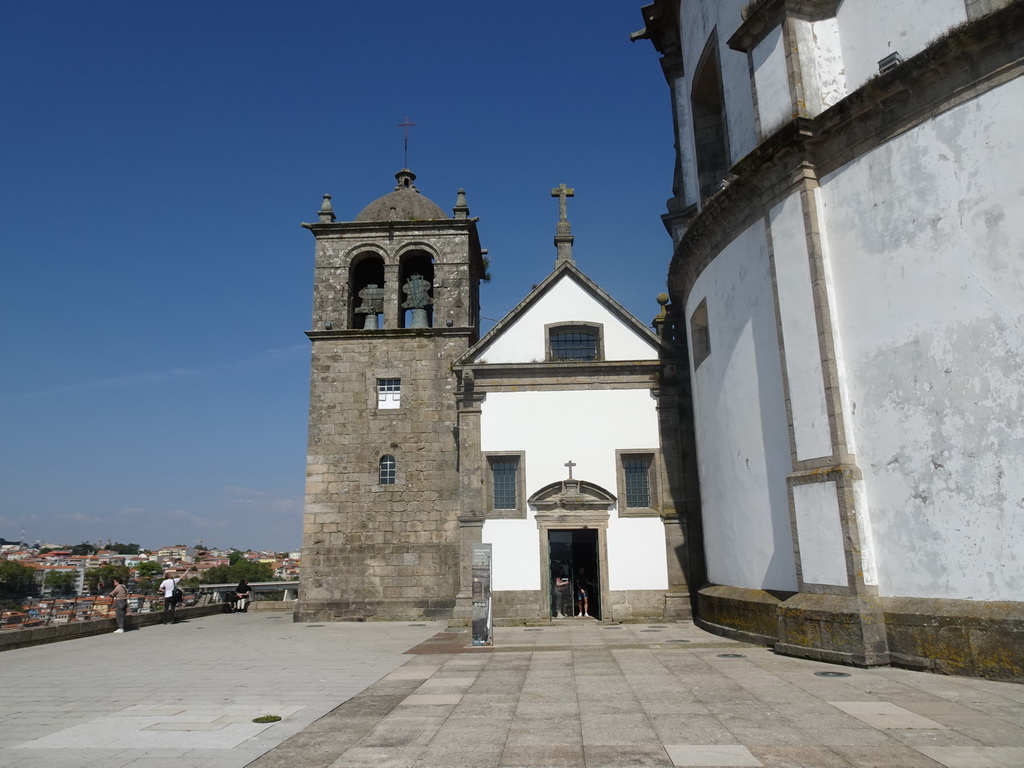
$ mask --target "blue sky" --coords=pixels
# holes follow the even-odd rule
[[[577,265],[646,323],[658,312],[654,297],[663,290],[672,246],[659,218],[671,193],[672,141],[668,93],[652,46],[628,40],[642,24],[640,0],[341,2],[64,2],[0,4],[0,467],[0,537],[73,543],[108,539],[154,547],[178,543],[288,550],[300,547],[307,419],[313,240],[299,222],[315,221],[322,194],[330,192],[339,220],[351,220],[366,203],[390,191],[403,160],[401,121],[412,120],[408,160],[422,192],[449,212],[462,186],[490,257],[493,280],[482,289],[483,315],[499,319],[552,270],[558,205],[549,190],[563,182],[577,190],[569,205]]]

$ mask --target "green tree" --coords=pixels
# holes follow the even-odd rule
[[[146,595],[155,590],[163,578],[163,566],[159,563],[155,561],[141,561],[135,568],[137,576],[134,588]]]
[[[74,594],[77,583],[77,574],[72,572],[62,571],[48,571],[44,578],[44,585],[49,588],[52,594],[56,596],[69,596]]]
[[[272,567],[266,563],[249,561],[242,559],[229,566],[217,566],[204,572],[201,581],[206,584],[225,583],[235,583],[244,578],[250,582],[262,582],[275,580]]]
[[[80,556],[93,554],[97,551],[95,546],[87,542],[80,543],[69,548],[72,555]]]
[[[163,574],[163,566],[159,563],[155,561],[142,561],[135,567],[139,578],[153,578]]]
[[[125,544],[118,542],[107,545],[106,549],[122,554],[138,554],[140,550],[139,545],[134,543]]]
[[[36,570],[32,567],[14,560],[1,560],[0,565],[0,597],[11,599],[20,599],[35,591],[35,576]]]
[[[244,560],[244,553],[238,550],[232,550],[229,554],[229,565],[234,566],[240,561]]]
[[[113,580],[115,577],[120,579],[125,584],[130,576],[130,572],[127,566],[104,565],[97,568],[87,570],[85,574],[85,584],[87,592],[94,593],[100,589],[99,584],[103,584],[102,591],[109,592],[113,587]]]

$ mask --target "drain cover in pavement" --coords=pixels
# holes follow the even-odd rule
[[[716,655],[720,658],[746,658],[745,654],[726,653]]]
[[[671,639],[666,642],[670,643],[690,643],[691,641],[687,639]]]
[[[816,676],[824,677],[829,678],[837,678],[849,677],[853,676],[849,673],[833,671],[820,671],[812,673]]]

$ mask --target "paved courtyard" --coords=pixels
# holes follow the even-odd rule
[[[467,636],[440,623],[293,624],[289,614],[257,613],[211,616],[181,623],[0,653],[0,767],[65,768],[88,766],[151,768],[275,768],[334,767],[639,766],[890,767],[1003,768],[1024,765],[1024,686],[887,669],[853,669],[777,656],[763,648],[725,640],[686,624],[605,626],[573,619],[545,628],[497,628],[495,649],[466,648]],[[251,722],[264,714],[282,718],[273,724]]]

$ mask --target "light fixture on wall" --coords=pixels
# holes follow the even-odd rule
[[[896,67],[904,61],[903,57],[898,52],[895,51],[878,62],[878,69],[880,74],[884,73]]]
[[[332,327],[332,322],[328,321],[326,321],[325,323],[324,321],[324,326],[325,330],[331,330],[333,326]]]

